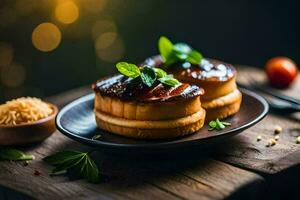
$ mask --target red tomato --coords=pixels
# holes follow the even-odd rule
[[[286,57],[275,57],[273,58],[272,58],[266,63],[265,68],[270,84],[275,87],[280,88],[284,88],[289,86],[297,76],[297,65],[290,59]]]

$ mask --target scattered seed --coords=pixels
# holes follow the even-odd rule
[[[298,136],[296,142],[297,140],[298,145],[300,142],[300,136]]]
[[[99,133],[98,135],[94,135],[92,138],[92,140],[96,140],[100,138],[101,136]]]
[[[276,140],[272,138],[273,139],[269,139],[267,145],[266,144],[267,147],[274,146],[276,144]]]
[[[23,162],[23,166],[28,166],[29,162],[28,161],[24,161],[26,162]]]
[[[276,135],[274,139],[277,141],[278,141],[280,137],[277,135]]]
[[[37,170],[35,170],[34,173],[34,175],[39,176],[41,173]]]
[[[261,141],[262,137],[263,136],[259,135],[257,137],[257,141]]]
[[[276,125],[274,130],[274,134],[280,134],[282,131],[283,130],[281,126],[277,125]]]

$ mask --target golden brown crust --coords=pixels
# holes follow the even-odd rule
[[[95,110],[106,113],[110,115],[118,117],[127,119],[140,120],[159,120],[174,119],[190,115],[195,113],[199,111],[201,107],[200,98],[199,96],[185,100],[181,100],[169,102],[144,103],[128,101],[122,101],[116,98],[111,97],[103,96],[99,93],[96,93],[95,100]]]
[[[207,113],[206,118],[206,122],[217,119],[217,118],[222,119],[226,118],[238,112],[239,111],[242,99],[242,95],[240,91],[237,89],[227,95],[208,101],[203,101],[202,104],[203,108],[205,109]]]
[[[110,116],[104,113],[98,112],[100,111],[95,111],[96,115],[96,121],[99,127],[110,132],[120,135],[133,138],[140,139],[161,139],[178,137],[186,135],[191,134],[198,130],[203,126],[205,117],[205,109],[200,109],[197,113],[181,118],[171,120],[149,121],[133,120],[115,117],[116,116]]]
[[[183,82],[187,82],[191,84],[194,84],[204,89],[205,93],[204,94],[201,98],[203,100],[209,100],[217,98],[228,94],[232,92],[237,88],[236,83],[236,75],[226,81],[211,81],[196,79],[192,78],[192,77],[176,75],[175,73],[174,77]]]

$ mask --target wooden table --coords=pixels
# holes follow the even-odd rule
[[[26,166],[21,162],[0,162],[0,184],[4,186],[28,195],[22,199],[31,199],[28,196],[38,199],[139,199],[222,199],[226,198],[233,199],[262,199],[268,197],[281,199],[282,195],[291,195],[296,194],[297,190],[293,191],[294,184],[298,183],[300,155],[300,144],[295,144],[296,136],[300,135],[299,115],[286,116],[269,114],[262,122],[227,141],[217,146],[210,147],[211,151],[194,151],[187,154],[168,156],[148,155],[141,157],[136,157],[105,154],[97,151],[93,156],[97,161],[102,175],[102,182],[98,184],[91,184],[81,180],[71,180],[64,176],[49,177],[48,173],[52,167],[47,165],[40,159],[59,150],[70,149],[88,150],[89,148],[74,141],[57,132],[41,144],[23,149],[37,158]],[[84,87],[49,98],[49,100],[61,107],[70,101],[78,97],[91,92],[88,88]],[[259,77],[263,75],[261,71],[247,67],[239,67],[239,79],[244,80],[250,76]],[[273,137],[274,124],[282,125],[283,131],[277,144],[272,147],[266,147],[267,139]],[[290,95],[297,97],[300,91],[300,77],[296,85],[286,92]],[[22,197],[17,194],[2,192],[2,198],[6,199]],[[262,135],[263,140],[258,143],[256,139],[258,135]],[[40,176],[34,175],[35,170],[40,172]]]

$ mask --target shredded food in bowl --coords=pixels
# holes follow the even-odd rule
[[[50,105],[44,102],[40,99],[32,97],[23,97],[16,99],[9,101],[8,101],[4,104],[0,105],[0,125],[15,125],[29,123],[34,122],[47,117],[50,116],[53,112],[53,110]]]

